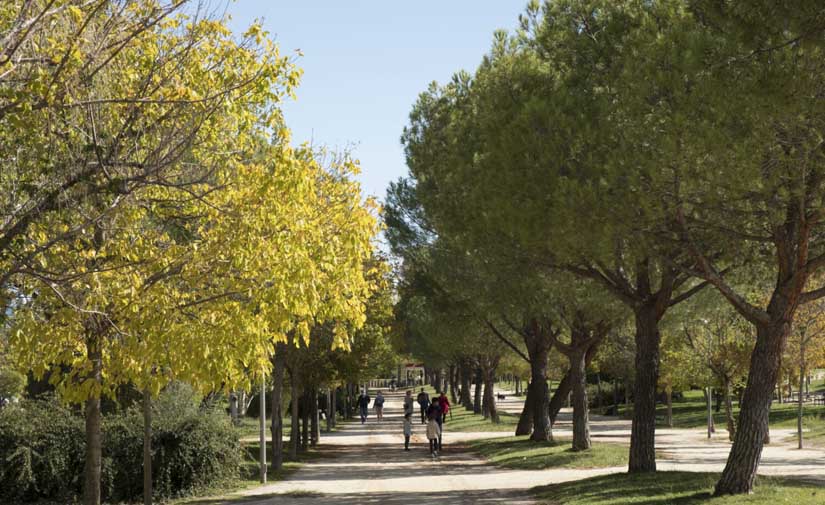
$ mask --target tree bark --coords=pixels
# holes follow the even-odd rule
[[[300,428],[299,424],[299,397],[300,391],[298,373],[291,367],[289,368],[291,387],[291,428],[289,444],[289,455],[290,459],[295,460],[297,456],[299,441]]]
[[[464,406],[466,410],[473,411],[473,402],[471,394],[472,374],[472,370],[469,364],[464,359],[460,363],[461,386],[460,397],[460,403]]]
[[[800,368],[800,385],[798,403],[797,429],[798,435],[798,448],[803,450],[803,419],[804,407],[802,389],[804,383],[805,377],[805,368],[804,363]],[[803,355],[804,353],[804,343],[803,345]]]
[[[271,396],[270,414],[271,418],[271,435],[272,457],[272,466],[273,470],[278,470],[282,468],[283,464],[283,420],[282,407],[283,385],[285,369],[285,344],[279,343],[276,347],[274,356],[272,357],[273,369],[273,388]]]
[[[530,354],[531,381],[527,400],[532,404],[532,429],[531,440],[541,442],[552,440],[552,428],[550,418],[549,394],[547,382],[547,368],[548,354],[551,346],[550,342],[537,342],[532,346],[532,350],[528,347]]]
[[[790,330],[790,321],[781,320],[765,325],[757,325],[757,340],[751,356],[750,369],[741,407],[734,441],[725,468],[715,489],[715,495],[748,493],[752,490],[768,428],[771,397],[778,378],[783,350]],[[772,298],[771,305],[776,302]]]
[[[586,376],[585,353],[583,349],[579,352],[572,352],[569,358],[571,365],[571,378],[573,393],[573,434],[572,449],[575,451],[587,450],[591,448],[591,442],[589,428],[589,411],[586,387]]]
[[[306,388],[302,395],[300,404],[302,408],[299,410],[301,419],[301,438],[300,451],[306,451],[309,445],[309,436],[310,404],[311,388]]]
[[[736,427],[735,420],[733,414],[731,383],[731,379],[728,377],[724,377],[724,396],[726,421],[729,438],[730,441],[734,441],[735,437]]]
[[[457,382],[455,378],[458,372],[456,364],[450,364],[449,369],[449,388],[452,405],[458,404],[457,396],[456,387]]]
[[[532,387],[528,384],[527,394],[523,406],[516,429],[515,434],[517,436],[531,435],[533,428],[533,400],[531,392]]]
[[[494,423],[499,423],[499,417],[497,411],[494,389],[495,367],[493,366],[488,368],[484,372],[484,404],[485,418],[489,418]]]
[[[473,411],[476,415],[482,413],[481,394],[483,382],[484,382],[481,367],[476,368],[475,377],[475,385],[473,403]]]
[[[309,392],[308,413],[310,417],[310,442],[311,446],[316,446],[320,440],[320,426],[318,414],[318,391],[317,387],[312,387]]]
[[[92,397],[85,401],[85,432],[86,444],[83,494],[83,505],[100,505],[101,501],[102,446],[101,437],[101,403],[99,392],[95,390]],[[88,379],[100,384],[102,380],[102,354],[100,350],[99,336],[94,334],[95,330],[91,330],[87,335],[86,345],[87,349],[87,356],[92,365],[92,369]]]
[[[144,388],[142,401],[144,430],[143,449],[143,497],[144,505],[152,505],[152,447],[151,443],[152,435],[152,411],[151,395],[148,388]]]
[[[636,327],[635,340],[636,344],[635,367],[634,409],[632,422],[629,467],[630,473],[651,472],[656,471],[655,444],[655,416],[656,394],[659,371],[659,349],[661,338],[658,326],[659,316],[655,304],[646,303],[637,307],[634,314]]]
[[[567,398],[571,391],[571,386],[570,371],[568,370],[565,374],[551,397],[549,404],[549,415],[551,426],[555,423],[557,417]],[[586,366],[590,365],[598,350],[599,342],[596,342],[587,349],[586,356]]]

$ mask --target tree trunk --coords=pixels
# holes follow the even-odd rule
[[[549,404],[549,415],[551,426],[555,423],[557,416],[564,404],[571,391],[571,386],[570,371],[568,370],[563,377],[551,398]],[[596,354],[598,349],[599,344],[598,342],[588,347],[586,354],[586,361],[585,365],[589,366]]]
[[[277,471],[282,468],[283,462],[283,421],[282,406],[283,386],[285,367],[285,352],[286,348],[285,344],[279,343],[276,346],[275,353],[272,359],[273,367],[273,386],[270,409],[271,423],[272,468]]]
[[[482,385],[484,381],[482,372],[481,368],[476,368],[475,377],[475,384],[473,404],[473,411],[476,415],[482,413],[481,397]]]
[[[85,434],[86,442],[84,475],[83,498],[84,505],[100,505],[101,501],[102,446],[101,437],[101,402],[98,391],[91,393],[95,396],[85,401]],[[92,334],[88,334],[86,343],[87,356],[92,365],[91,375],[87,378],[99,384],[102,380],[102,355],[100,349],[99,336]]]
[[[597,395],[596,402],[596,408],[601,410],[602,406],[602,393],[600,375],[597,371],[596,376]]]
[[[729,436],[729,441],[734,441],[736,429],[735,420],[733,414],[732,398],[731,385],[731,381],[729,377],[724,378],[725,411],[727,428]]]
[[[442,377],[442,368],[437,368],[434,372],[433,377],[434,375],[434,387],[436,394],[440,394],[443,390]]]
[[[337,387],[332,385],[331,390],[331,399],[330,414],[331,424],[334,429],[337,423],[336,415],[337,411]]]
[[[734,441],[725,468],[715,489],[715,495],[748,493],[752,491],[755,478],[765,439],[768,433],[768,419],[772,394],[778,378],[782,355],[790,328],[790,322],[780,320],[769,325],[757,325],[757,340],[751,356],[750,369],[741,407]]]
[[[143,451],[143,497],[144,505],[152,505],[152,448],[151,444],[152,434],[152,411],[151,395],[148,388],[144,388],[143,393],[143,418],[144,428]]]
[[[485,418],[489,418],[494,423],[499,423],[499,419],[497,411],[494,389],[495,369],[496,368],[492,367],[484,371],[484,404]]]
[[[320,426],[318,414],[318,391],[317,387],[310,388],[309,397],[308,414],[310,417],[310,445],[315,446],[320,442]]]
[[[576,451],[589,450],[591,445],[589,426],[588,400],[586,386],[586,375],[585,354],[584,349],[580,351],[571,353],[569,357],[571,368],[571,378],[573,393],[573,434],[572,449]]]
[[[299,441],[300,428],[299,423],[299,396],[300,392],[298,374],[292,367],[290,367],[291,395],[291,428],[289,444],[289,455],[290,459],[295,460],[297,456]]]
[[[464,359],[460,363],[461,386],[460,397],[460,403],[464,406],[466,410],[473,411],[473,402],[471,394],[472,374],[472,370],[469,364]]]
[[[456,386],[457,382],[455,378],[457,374],[457,366],[454,364],[450,364],[449,369],[449,386],[450,398],[453,405],[458,404]]]
[[[550,346],[549,342],[537,342],[536,344],[527,348],[530,353],[531,380],[527,399],[532,405],[532,429],[531,440],[541,442],[552,440],[552,428],[549,413],[549,394],[547,382],[547,365]]]
[[[636,343],[634,407],[631,432],[629,467],[631,473],[656,471],[655,442],[655,413],[657,384],[659,372],[659,349],[661,337],[659,331],[657,309],[652,303],[646,303],[637,308],[634,315],[636,328],[635,339]]]
[[[306,451],[309,445],[309,436],[310,404],[311,388],[307,388],[301,397],[301,402],[300,404],[302,408],[299,410],[301,419],[301,438],[300,451]]]
[[[805,376],[805,368],[804,363],[800,368],[800,385],[798,403],[797,429],[798,435],[798,448],[801,449],[803,448],[803,419],[804,407],[802,389],[802,385],[804,384]],[[804,353],[804,343],[803,345],[803,355]]]
[[[520,436],[531,435],[533,428],[533,400],[531,392],[532,386],[528,385],[527,393],[515,432],[515,436]]]
[[[672,388],[667,386],[666,391],[667,408],[666,415],[666,421],[669,428],[673,428],[673,411],[672,392]]]
[[[232,391],[229,396],[230,408],[230,415],[233,426],[238,424],[238,399],[236,391]]]
[[[618,383],[618,379],[614,378],[613,381],[613,389],[614,411],[614,415],[619,418],[619,404]]]

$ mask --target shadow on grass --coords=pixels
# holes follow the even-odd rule
[[[569,441],[550,443],[544,443],[534,442],[525,437],[506,437],[500,438],[474,441],[470,442],[470,447],[496,465],[514,469],[577,468],[599,468],[626,465],[628,451],[626,447],[617,444],[601,443],[594,443],[592,449],[585,451],[572,451]]]
[[[694,505],[698,504],[719,505],[790,503],[797,505],[813,505],[825,502],[825,489],[817,485],[785,479],[758,478],[755,494],[717,497],[711,495],[719,474],[683,472],[657,472],[646,474],[613,474],[564,483],[538,487],[531,490],[538,498],[551,505]]]

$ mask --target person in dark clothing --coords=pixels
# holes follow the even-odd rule
[[[368,409],[371,399],[366,391],[362,391],[357,401],[360,412],[361,423],[364,424],[368,416]]]
[[[436,451],[441,450],[442,430],[442,411],[440,405],[438,401],[433,401],[428,407],[426,412],[426,416],[429,421],[433,421],[437,424],[438,428],[438,435],[436,441]]]
[[[430,405],[430,399],[428,393],[427,394],[423,387],[420,392],[417,396],[417,401],[420,407],[421,423],[426,425],[427,419],[427,410]]]

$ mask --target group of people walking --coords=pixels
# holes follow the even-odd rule
[[[423,387],[416,398],[419,408],[421,424],[426,424],[426,433],[429,444],[430,452],[433,457],[437,457],[441,448],[443,427],[450,409],[450,403],[445,393],[441,392],[439,396],[431,400],[428,394]],[[404,402],[404,424],[405,450],[409,451],[409,443],[412,433],[412,417],[414,410],[412,394],[412,390],[407,390]]]
[[[357,405],[359,409],[361,424],[365,424],[369,411],[369,405],[372,400],[366,390],[363,389],[357,400]],[[383,420],[383,407],[385,400],[380,390],[378,392],[373,404],[375,411],[379,423]]]
[[[418,403],[419,408],[420,422],[426,425],[426,435],[429,442],[430,454],[436,458],[441,448],[443,426],[450,411],[450,403],[445,393],[441,392],[437,397],[432,399],[423,387],[414,400],[410,389],[406,391],[403,407],[404,417],[403,425],[404,441],[404,451],[410,451],[409,445],[413,430],[414,403]],[[362,390],[357,400],[361,423],[365,423],[368,417],[370,403],[372,402],[379,422],[383,421],[383,408],[385,400],[381,392],[377,392],[374,403],[366,390]]]

